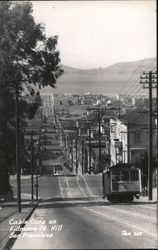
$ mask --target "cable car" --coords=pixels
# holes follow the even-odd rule
[[[103,173],[103,198],[107,197],[107,199],[111,202],[117,202],[126,201],[131,202],[134,200],[134,196],[138,199],[142,192],[141,177],[141,170],[132,165],[123,163],[119,163],[109,168],[104,172]]]

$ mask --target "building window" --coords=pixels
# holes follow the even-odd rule
[[[115,133],[115,125],[111,125],[111,133]]]

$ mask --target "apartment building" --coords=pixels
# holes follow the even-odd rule
[[[148,131],[148,111],[138,109],[127,113],[120,118],[111,118],[110,121],[110,149],[111,161],[110,166],[114,165],[120,162],[127,163],[134,163],[142,159],[143,156],[146,152],[148,155],[148,140],[149,136]],[[155,119],[153,116],[153,155],[157,154],[156,153],[156,132]]]

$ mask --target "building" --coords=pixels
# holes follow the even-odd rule
[[[111,161],[110,166],[114,165],[120,162],[127,163],[134,163],[142,159],[143,155],[148,154],[148,136],[149,138],[148,129],[148,111],[143,111],[139,109],[130,112],[124,115],[120,118],[111,118],[110,121],[110,149]],[[156,151],[156,135],[155,137],[156,133],[155,119],[153,118],[153,154],[155,157]]]

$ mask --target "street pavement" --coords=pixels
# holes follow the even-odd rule
[[[94,197],[102,197],[101,176],[84,176],[80,175],[76,176],[66,169],[64,169],[64,171],[60,174],[62,175],[52,175],[40,176],[38,177],[39,181],[39,195],[40,199],[62,198],[73,198]],[[30,178],[27,178],[21,179],[21,191],[23,195],[27,198],[31,197],[31,176],[28,177]],[[13,190],[15,194],[17,190],[16,179],[11,178],[13,179],[9,181],[13,187]],[[34,196],[35,194],[35,185],[34,187]],[[35,176],[34,178],[34,185],[35,183]]]
[[[134,249],[153,248],[157,249],[157,226],[156,208],[155,204],[112,204],[106,201],[101,204],[97,200],[87,201],[81,201],[73,199],[70,201],[61,202],[43,201],[41,202],[26,225],[25,230],[21,234],[20,238],[18,238],[12,248],[13,249]]]
[[[39,193],[41,200],[38,206],[25,226],[18,239],[15,242],[12,249],[139,249],[145,249],[150,248],[157,249],[158,245],[157,236],[157,204],[152,201],[148,201],[147,197],[143,197],[139,200],[136,200],[132,203],[122,203],[114,204],[102,199],[101,179],[101,175],[83,176],[72,175],[66,168],[61,175],[55,176],[48,175],[39,177]],[[25,190],[30,180],[25,178],[23,179]]]
[[[44,199],[50,199],[55,198],[53,199],[70,198],[76,198],[91,197],[93,198],[98,197],[102,198],[102,179],[101,175],[75,175],[67,169],[65,167],[62,172],[61,171],[59,175],[48,175],[38,176],[39,188],[39,197],[41,200]],[[31,176],[23,176],[21,179],[21,186],[22,198],[30,200],[31,198]],[[14,194],[15,193],[17,193],[16,178],[12,177],[10,181],[10,182],[13,187]],[[135,202],[149,202],[147,196],[143,197],[142,195],[139,200],[135,199]],[[150,202],[154,202],[157,201],[157,192],[156,188],[154,189],[153,190],[153,200]],[[35,175],[34,178],[34,185],[36,181]],[[34,198],[35,196],[35,185],[34,187]]]

